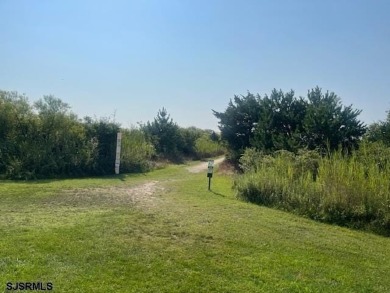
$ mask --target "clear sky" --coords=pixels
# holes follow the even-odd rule
[[[73,111],[80,116],[107,117],[115,114],[116,120],[125,127],[153,119],[160,108],[165,107],[179,126],[196,126],[202,128],[217,129],[217,120],[210,109],[224,111],[231,97],[248,92],[268,95],[274,87],[284,91],[295,90],[297,96],[306,96],[307,90],[318,85],[324,90],[333,91],[341,97],[344,105],[353,104],[354,108],[363,110],[360,119],[367,123],[386,119],[386,110],[390,110],[390,0],[266,0],[139,0],[135,1],[33,0],[0,0],[0,89],[25,93],[32,102],[49,93],[70,104]]]

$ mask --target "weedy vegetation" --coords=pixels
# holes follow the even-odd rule
[[[371,144],[367,143],[362,145],[360,150],[346,156],[341,151],[322,157],[316,151],[301,151],[296,155],[286,151],[279,151],[271,155],[264,155],[252,149],[248,149],[241,159],[241,166],[247,172],[235,180],[235,187],[240,198],[256,203],[294,212],[320,221],[342,225],[349,227],[370,230],[388,236],[390,235],[390,149],[378,144]]]

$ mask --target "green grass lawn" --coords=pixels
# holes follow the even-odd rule
[[[197,174],[188,173],[184,166],[171,166],[142,175],[124,175],[113,177],[30,182],[0,182],[0,291],[5,291],[7,282],[53,282],[54,292],[390,292],[390,239],[371,234],[319,223],[290,214],[236,200],[231,189],[232,179],[228,176],[216,173],[212,181],[212,192],[207,191],[207,180],[205,172]]]

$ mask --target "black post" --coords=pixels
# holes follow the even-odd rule
[[[210,160],[208,164],[208,169],[207,176],[209,180],[208,183],[208,189],[210,192],[211,188],[211,179],[213,175],[213,162],[215,161],[211,160]]]

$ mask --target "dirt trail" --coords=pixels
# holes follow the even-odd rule
[[[117,206],[134,205],[139,207],[148,209],[157,206],[162,200],[161,195],[166,191],[163,184],[164,180],[162,181],[151,180],[131,187],[125,186],[118,186],[83,188],[79,188],[64,190],[61,194],[61,201],[57,197],[56,202],[62,205],[79,206],[102,205]],[[206,172],[208,164],[207,162],[202,162],[185,169],[192,173]],[[214,161],[214,166],[223,162],[224,158],[219,158]]]
[[[148,206],[156,204],[156,200],[160,200],[157,194],[163,192],[164,188],[161,186],[159,181],[152,181],[127,189],[126,191],[128,198],[130,198],[132,202],[140,204],[144,206]],[[198,173],[207,170],[208,164],[207,162],[203,162],[196,165],[186,168],[189,172],[194,173]],[[214,167],[224,161],[224,156],[215,160],[214,161]]]
[[[194,173],[198,173],[207,170],[208,164],[207,162],[203,162],[194,166],[188,167],[186,168],[189,172]],[[217,158],[219,159],[214,160],[214,166],[218,165],[219,164],[224,161],[225,158],[223,157],[221,158]]]

